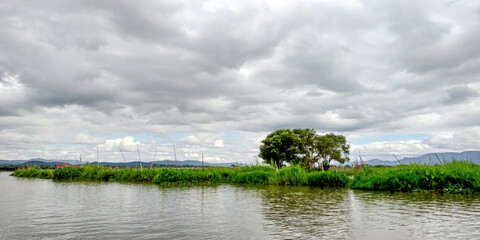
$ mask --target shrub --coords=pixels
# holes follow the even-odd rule
[[[306,179],[307,185],[311,186],[326,187],[344,187],[348,185],[349,181],[345,174],[335,171],[328,171],[324,172],[311,172],[307,174]]]
[[[62,168],[58,168],[54,170],[53,175],[53,179],[61,180],[74,179],[75,179],[81,176],[82,172],[83,169],[81,168],[63,167]]]
[[[301,167],[297,165],[286,167],[285,167],[279,170],[271,177],[269,182],[273,184],[284,185],[306,185],[305,179],[306,175],[306,170]]]
[[[249,172],[242,172],[236,175],[236,176],[233,181],[233,182],[238,183],[259,183],[263,184],[268,183],[271,176],[275,173],[271,171],[251,171]]]

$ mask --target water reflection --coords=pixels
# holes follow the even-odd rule
[[[393,193],[358,191],[352,191],[352,212],[355,235],[358,240],[368,236],[375,239],[480,239],[480,226],[478,221],[480,220],[480,200],[479,196],[459,195],[443,195],[428,193]]]
[[[393,193],[357,191],[342,189],[323,189],[307,187],[269,186],[244,187],[244,189],[257,191],[261,193],[262,212],[265,220],[264,231],[274,238],[285,239],[303,238],[308,239],[480,239],[480,197],[463,195],[442,195],[427,193]]]
[[[351,224],[351,213],[348,194],[348,190],[342,189],[323,189],[307,187],[301,187],[267,186],[262,190],[262,202],[263,206],[262,211],[265,217],[268,221],[265,227],[265,231],[271,233],[273,236],[281,238],[325,238],[346,239],[350,237],[351,233],[350,222]]]
[[[48,180],[16,178],[0,172],[0,239],[273,239],[480,239],[480,196],[444,195],[412,193],[383,193],[356,191],[341,189],[323,189],[307,187],[234,185],[153,185],[109,183],[55,182]]]

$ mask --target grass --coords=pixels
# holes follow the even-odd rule
[[[136,168],[127,168],[117,169],[110,167],[99,167],[90,165],[86,165],[81,168],[75,168],[67,167],[55,169],[45,169],[42,171],[38,168],[31,167],[18,169],[11,175],[19,177],[30,177],[59,180],[90,180],[120,182],[135,182],[161,184],[162,183],[235,183],[258,184],[293,185],[308,185],[324,187],[330,187],[347,186],[348,180],[344,173],[330,171],[328,172],[309,172],[298,166],[292,166],[283,168],[279,170],[266,166],[260,166],[236,168],[216,167],[211,167],[203,169],[183,169],[161,168],[145,169],[142,171]]]
[[[166,183],[230,183],[253,184],[296,185],[323,187],[349,187],[353,189],[380,191],[401,191],[406,192],[429,191],[444,193],[480,194],[480,165],[464,162],[452,162],[443,166],[437,165],[433,166],[413,164],[394,167],[367,167],[362,169],[344,168],[333,168],[329,171],[323,172],[313,170],[308,171],[299,166],[290,166],[277,170],[271,167],[261,166],[235,168],[217,167],[211,167],[200,169],[146,168],[142,170],[135,168],[124,168],[118,169],[110,167],[101,167],[86,165],[81,168],[69,168],[47,169],[41,170],[35,167],[17,169],[12,175],[19,177],[30,177],[60,180],[88,180],[122,182],[131,182],[161,184]]]
[[[353,189],[371,190],[378,191],[400,191],[404,192],[425,191],[456,193],[480,193],[480,166],[472,163],[454,161],[443,166],[437,165],[432,166],[415,164],[407,165],[402,165],[395,167],[367,168],[355,174],[352,185]]]

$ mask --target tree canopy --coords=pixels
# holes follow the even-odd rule
[[[342,163],[349,160],[348,155],[350,146],[346,142],[346,138],[341,135],[336,135],[332,133],[323,135],[318,135],[314,129],[279,129],[269,134],[261,143],[259,156],[268,164],[280,168],[287,163],[292,164],[299,164],[307,168],[311,168],[318,164],[323,169],[329,169],[332,159]]]

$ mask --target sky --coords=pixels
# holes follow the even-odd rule
[[[219,1],[138,1],[116,0],[105,1],[73,0],[69,1],[51,0],[41,1],[3,0],[0,4],[0,153],[0,159],[28,159],[33,158],[78,159],[81,154],[84,161],[122,162],[121,149],[127,161],[137,161],[139,151],[142,161],[174,159],[174,144],[178,160],[200,160],[203,153],[206,162],[229,162],[256,163],[261,142],[271,131],[284,128],[314,128],[319,134],[332,133],[344,135],[351,146],[351,159],[361,154],[364,159],[378,158],[393,161],[392,152],[399,157],[416,156],[431,152],[455,152],[480,149],[480,2],[472,0],[338,1],[271,0]]]

